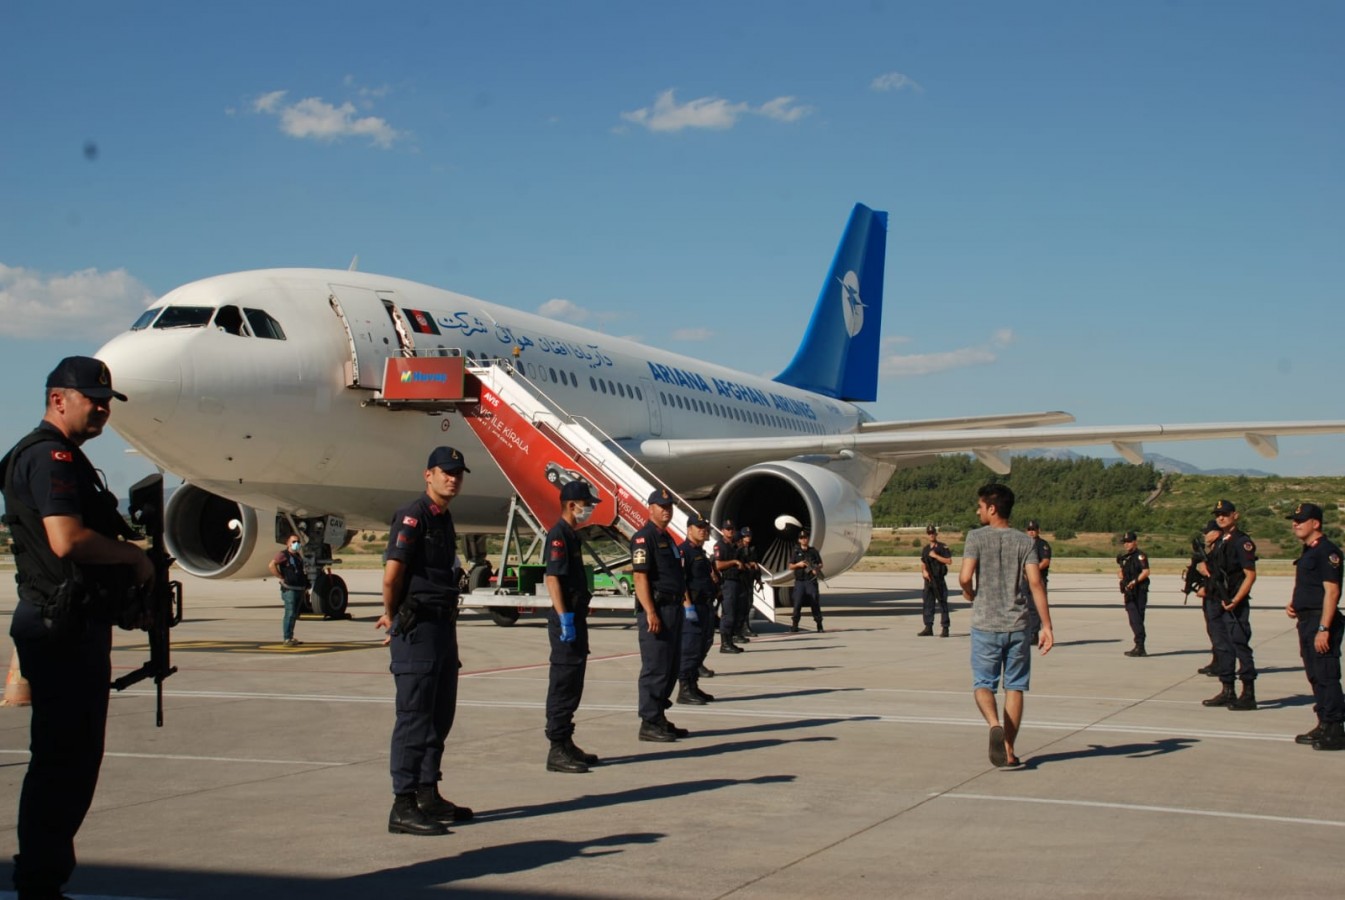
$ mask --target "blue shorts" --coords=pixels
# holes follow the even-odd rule
[[[984,688],[993,692],[998,690],[1002,672],[1005,691],[1028,691],[1030,682],[1031,650],[1026,631],[1019,631],[1006,633],[981,631],[973,628],[971,632],[971,663],[975,690]]]

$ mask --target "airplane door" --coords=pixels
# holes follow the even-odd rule
[[[652,437],[661,435],[661,409],[654,385],[650,379],[640,378],[642,392],[645,398],[649,413],[649,433]]]
[[[351,356],[347,382],[348,386],[375,390],[381,388],[385,358],[402,355],[405,338],[395,323],[395,316],[390,294],[352,286],[330,284],[329,303],[340,320],[347,335]]]

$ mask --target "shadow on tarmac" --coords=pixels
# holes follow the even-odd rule
[[[797,697],[855,691],[862,691],[864,688],[854,687],[848,688],[825,688],[803,689],[799,690],[720,698],[717,702],[735,702],[756,701]]]
[[[650,785],[604,794],[584,795],[560,801],[477,812],[475,821],[486,822],[534,818],[575,811],[608,808],[621,805],[683,796],[741,785],[768,785],[794,782],[796,775],[773,775],[742,779],[721,778]],[[688,754],[652,754],[642,757],[621,757],[603,761],[602,768],[618,763],[651,759],[663,756],[695,755],[696,751]],[[786,743],[780,741],[770,742],[752,742],[742,745],[740,749],[756,749],[751,745]],[[701,750],[711,750],[715,748],[697,748]]]
[[[1034,769],[1046,764],[1086,758],[1111,757],[1126,757],[1136,759],[1143,759],[1183,750],[1200,742],[1197,738],[1168,738],[1150,742],[1122,744],[1110,746],[1095,744],[1086,749],[1033,756],[1024,758],[1022,769]]]
[[[419,863],[343,878],[329,879],[177,869],[163,869],[83,865],[77,870],[73,885],[67,889],[82,895],[92,893],[151,898],[226,898],[247,897],[251,900],[269,900],[273,898],[321,897],[325,900],[366,900],[371,897],[404,897],[450,895],[456,898],[486,898],[523,900],[585,897],[582,891],[566,892],[563,884],[543,891],[497,890],[449,885],[482,877],[511,874],[535,869],[576,858],[594,858],[622,853],[624,847],[653,844],[667,836],[656,832],[631,832],[584,840],[530,840],[482,848]],[[451,847],[452,835],[444,838],[430,838]]]

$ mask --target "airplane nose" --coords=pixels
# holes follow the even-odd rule
[[[111,420],[112,426],[135,444],[134,438],[155,433],[167,425],[176,410],[182,389],[182,370],[174,354],[162,352],[153,342],[154,334],[127,332],[111,340],[97,352],[97,357],[106,364],[111,375],[115,389],[127,396],[127,403],[115,403]]]

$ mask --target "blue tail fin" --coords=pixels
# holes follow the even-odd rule
[[[819,296],[808,329],[792,362],[774,379],[778,382],[846,401],[871,401],[876,399],[887,220],[887,215],[856,203]]]

